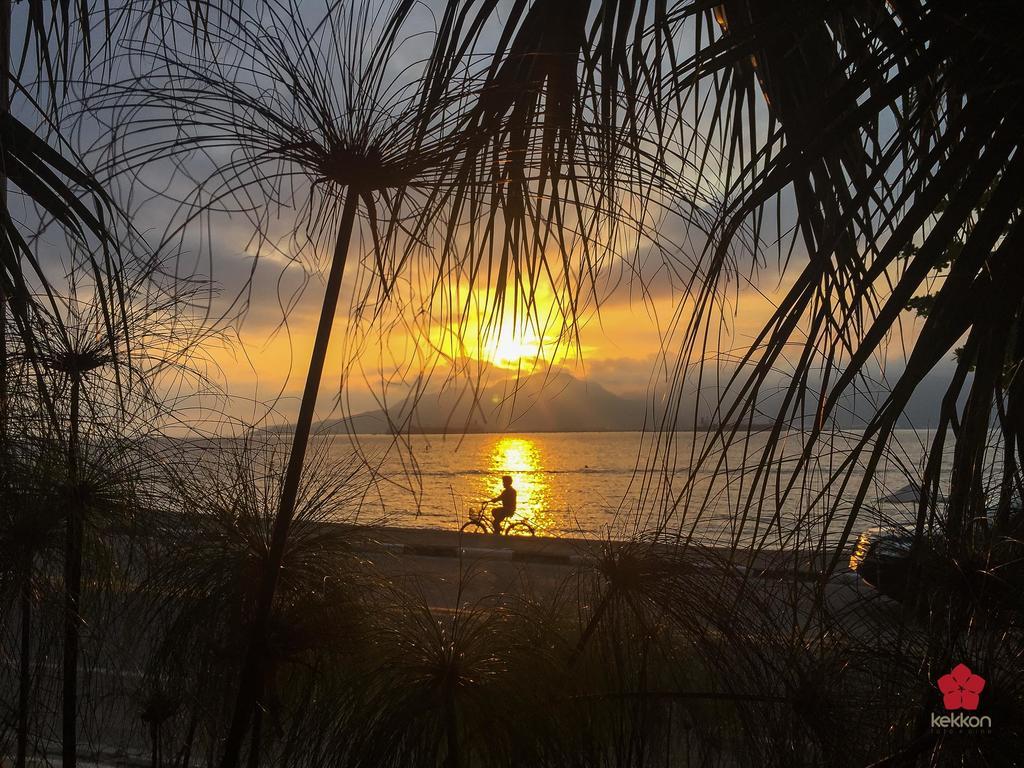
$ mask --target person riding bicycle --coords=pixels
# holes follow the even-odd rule
[[[497,496],[489,501],[492,503],[501,501],[501,506],[496,507],[491,511],[494,519],[494,531],[497,535],[501,533],[501,523],[504,519],[513,515],[516,511],[517,491],[512,485],[512,477],[508,475],[502,476],[503,491]]]

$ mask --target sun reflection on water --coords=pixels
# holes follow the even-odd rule
[[[517,519],[525,520],[535,527],[538,534],[543,534],[552,528],[554,522],[549,513],[550,489],[547,481],[542,455],[536,442],[528,438],[503,436],[492,445],[490,457],[490,470],[494,476],[486,478],[484,494],[487,498],[495,497],[501,490],[500,477],[506,474],[511,475],[517,492]]]

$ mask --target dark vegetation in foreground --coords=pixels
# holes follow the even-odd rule
[[[941,745],[952,765],[964,758],[1011,766],[1021,747],[1020,599],[1021,570],[995,578],[990,569],[932,562],[927,577],[944,576],[901,606],[876,595],[844,600],[841,586],[785,578],[783,565],[767,581],[741,571],[728,557],[716,556],[707,567],[692,568],[691,550],[637,542],[607,543],[579,565],[540,580],[527,568],[495,595],[475,587],[485,563],[458,565],[454,601],[431,599],[422,584],[353,549],[358,527],[336,522],[351,514],[360,482],[358,462],[333,464],[319,454],[307,465],[275,599],[257,708],[243,758],[249,766],[509,766],[868,765],[895,755],[906,764]],[[251,625],[286,454],[280,444],[223,443],[203,456],[154,455],[152,442],[118,446],[116,456],[137,483],[123,484],[108,452],[91,472],[85,519],[78,725],[80,754],[157,766],[216,766]],[[45,527],[59,519],[67,483],[38,454],[17,485],[18,504],[30,517],[3,521],[5,632],[1,745],[12,756],[22,738],[28,757],[52,756],[60,743],[62,596],[60,533]],[[998,735],[921,732],[921,723],[942,710],[935,680],[959,660],[987,675],[981,712],[992,717]],[[141,469],[149,482],[161,481],[163,506],[139,493]],[[41,448],[34,444],[18,451],[26,459]]]

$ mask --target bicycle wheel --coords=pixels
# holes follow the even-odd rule
[[[535,528],[525,521],[516,521],[509,525],[504,531],[505,535],[524,535],[535,536]]]
[[[492,533],[492,529],[482,521],[478,520],[470,520],[461,526],[460,531],[462,533],[482,533],[487,534]]]

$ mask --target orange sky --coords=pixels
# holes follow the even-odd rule
[[[643,396],[666,385],[681,349],[683,327],[693,310],[682,289],[688,277],[687,253],[699,252],[702,241],[684,226],[668,218],[652,234],[660,240],[658,248],[628,232],[618,242],[615,252],[633,252],[629,265],[616,256],[604,259],[598,292],[581,312],[577,338],[559,336],[562,323],[553,298],[561,289],[548,283],[536,286],[536,312],[527,322],[510,311],[488,331],[485,310],[495,299],[478,285],[472,290],[457,278],[426,308],[415,294],[437,278],[426,265],[424,274],[405,274],[377,321],[351,324],[352,295],[373,282],[373,264],[350,258],[320,394],[318,416],[327,417],[344,391],[349,413],[375,409],[382,394],[396,403],[424,370],[431,376],[424,389],[438,388],[452,372],[452,360],[470,361],[468,375],[503,375],[490,369],[491,365],[524,375],[545,364],[560,364],[578,377],[587,377],[621,395]],[[235,343],[207,350],[220,374],[216,377],[234,399],[227,410],[249,422],[260,420],[272,402],[281,421],[294,418],[308,363],[323,293],[323,267],[303,270],[303,258],[289,259],[286,245],[268,253],[264,248],[252,283],[246,312],[233,324]],[[726,356],[747,349],[789,285],[768,263],[756,278],[757,288],[734,276],[722,294],[725,303],[712,323],[711,349]],[[209,250],[217,254],[215,280],[224,286],[222,304],[250,275],[254,253],[246,244],[250,231],[236,219],[215,228]],[[456,305],[469,310],[461,329],[452,328],[451,311],[443,301],[454,296]],[[792,263],[802,267],[799,245]],[[354,247],[365,250],[365,241],[357,236]],[[908,329],[912,336],[913,317],[908,316]]]
[[[400,388],[426,366],[439,386],[452,369],[448,355],[458,356],[458,339],[463,343],[461,356],[513,372],[527,374],[550,363],[560,364],[579,378],[590,377],[618,394],[641,395],[666,378],[665,364],[671,365],[678,351],[679,333],[672,334],[673,324],[688,317],[689,305],[670,292],[644,299],[630,296],[624,288],[611,294],[598,311],[589,310],[579,326],[578,341],[558,338],[559,320],[554,318],[546,330],[531,322],[513,322],[509,311],[497,331],[485,329],[479,317],[468,321],[461,335],[435,323],[392,318],[387,329],[348,327],[341,312],[336,319],[318,407],[319,414],[326,417],[342,386],[343,373],[352,411],[376,407],[370,392],[379,392],[383,382],[400,370],[408,371],[407,376],[391,386]],[[262,297],[240,325],[235,344],[209,350],[231,395],[263,403],[284,395],[277,405],[282,418],[292,418],[303,383],[319,313],[322,282],[316,279],[307,287],[303,300],[289,311],[287,326],[280,326],[280,309]],[[771,312],[770,301],[754,292],[744,290],[729,322],[734,343],[749,342]],[[248,416],[255,416],[259,408],[254,404]]]

